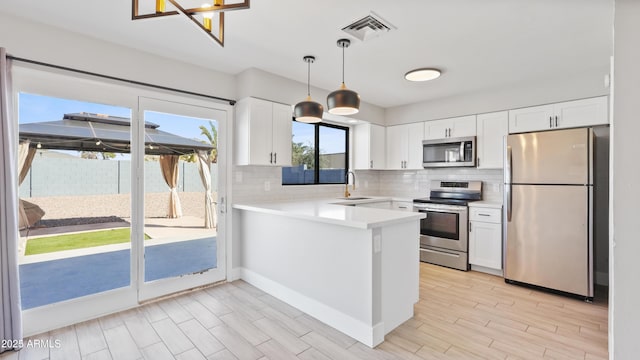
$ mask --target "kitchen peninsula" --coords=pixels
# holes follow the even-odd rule
[[[380,344],[387,333],[413,316],[413,306],[419,299],[419,221],[425,215],[418,213],[354,206],[358,201],[349,200],[340,202],[334,201],[305,201],[234,205],[234,236],[237,246],[233,254],[233,262],[242,279],[371,347]]]

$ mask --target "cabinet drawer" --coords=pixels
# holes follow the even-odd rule
[[[472,207],[470,210],[470,221],[476,221],[494,223],[501,223],[501,209],[492,208],[488,208]]]
[[[413,209],[413,203],[411,202],[397,201],[392,201],[392,203],[391,205],[393,210],[408,211],[412,211]]]

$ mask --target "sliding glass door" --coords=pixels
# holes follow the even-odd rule
[[[143,187],[141,192],[144,208],[138,208],[139,224],[135,237],[139,250],[139,296],[141,301],[225,279],[224,222],[219,211],[224,192],[224,136],[227,111],[202,106],[140,97],[138,117],[137,136],[140,153],[138,168],[142,170],[143,180],[138,185]]]
[[[13,73],[19,132],[20,207],[16,210],[20,219],[19,260],[24,332],[28,336],[136,306],[142,301],[225,280],[225,238],[226,148],[227,125],[233,107],[197,98],[162,93],[49,72],[15,67]]]

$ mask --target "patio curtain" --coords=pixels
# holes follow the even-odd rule
[[[17,214],[18,204],[18,197],[17,193],[18,185],[17,152],[17,131],[13,116],[11,83],[10,76],[10,63],[4,48],[0,48],[0,339],[5,346],[5,340],[22,340],[22,326],[19,285],[18,256],[18,218]],[[0,347],[0,353],[12,348]]]
[[[18,185],[22,184],[28,173],[36,153],[36,148],[30,147],[31,141],[27,140],[20,143],[19,147],[18,156],[18,169],[20,169],[19,177],[19,181]]]
[[[213,228],[217,227],[216,202],[214,202],[211,190],[212,189],[210,169],[210,159],[208,151],[200,150],[197,153],[199,173],[205,190],[205,221],[204,228]]]
[[[18,186],[22,184],[28,173],[36,153],[36,148],[30,147],[30,142],[31,141],[27,140],[20,143],[18,150],[18,168],[20,172],[19,175]],[[19,228],[24,228],[29,227],[31,223],[25,210],[24,202],[21,199],[19,202]]]
[[[163,177],[165,181],[170,188],[170,193],[168,211],[168,218],[178,218],[182,217],[182,211],[180,201],[177,190],[177,187],[179,175],[178,167],[179,161],[179,155],[160,155],[160,166]]]

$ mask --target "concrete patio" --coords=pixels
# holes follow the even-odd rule
[[[113,289],[130,286],[130,253],[131,243],[118,244],[24,256],[27,238],[23,236],[21,240],[20,269],[22,300],[22,308],[27,309]],[[217,267],[217,241],[215,229],[203,229],[203,219],[191,216],[185,216],[178,219],[156,218],[145,218],[145,233],[152,238],[145,241],[145,281],[152,281],[165,278],[201,272]],[[130,226],[128,222],[109,223],[67,226],[51,228],[35,229],[29,232],[29,238],[108,229]]]

